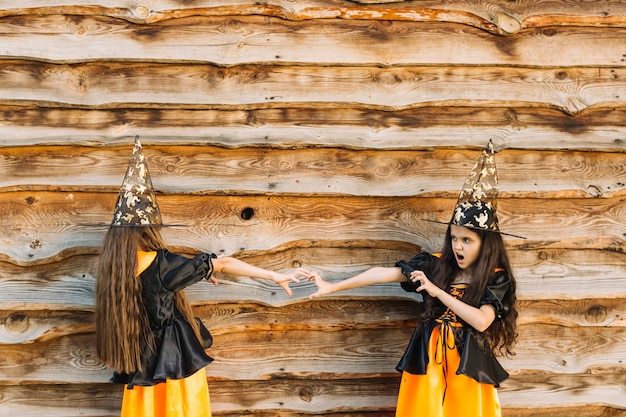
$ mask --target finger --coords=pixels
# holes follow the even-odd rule
[[[316,275],[317,277],[318,275],[316,272],[306,271],[306,274],[302,274],[309,280],[311,280],[315,279]]]
[[[280,283],[280,286],[284,289],[286,293],[290,296],[292,295],[292,291],[290,287],[289,286],[289,281],[284,281]]]
[[[308,278],[310,274],[309,273],[309,272],[301,268],[297,268],[293,273],[294,276],[301,276],[306,277]]]
[[[313,273],[310,271],[304,268],[298,268],[297,271],[298,274],[303,276],[310,277]]]
[[[319,279],[319,275],[317,273],[313,272],[314,273],[310,273],[307,278],[308,278],[309,281],[314,281],[318,279]]]

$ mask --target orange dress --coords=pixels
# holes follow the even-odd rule
[[[122,405],[121,417],[211,417],[211,409],[205,369],[202,368],[189,377],[182,379],[169,379],[154,386],[136,386],[131,389],[125,387]]]
[[[470,377],[457,372],[461,359],[455,340],[454,330],[463,327],[451,310],[447,309],[436,321],[437,325],[433,329],[428,342],[428,363],[426,367],[426,373],[422,375],[415,375],[403,370],[395,417],[501,417],[501,408],[495,384],[481,383]],[[454,285],[451,290],[451,295],[457,298],[461,298],[467,285]]]

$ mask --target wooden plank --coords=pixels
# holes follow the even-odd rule
[[[623,388],[626,383],[626,375],[622,364],[621,370],[611,373],[562,374],[558,373],[531,373],[512,377],[504,383],[498,393],[504,406],[521,409],[530,407],[534,408],[569,407],[570,413],[575,410],[574,415],[579,416],[577,408],[588,406],[607,406],[617,414],[608,415],[621,415],[626,413],[626,398],[623,394]]]
[[[555,407],[527,408],[529,406],[527,405],[516,408],[511,407],[503,409],[503,417],[569,417],[573,415],[577,417],[597,417],[612,416],[621,417],[626,416],[626,410],[625,410],[603,406],[571,406]]]
[[[387,414],[369,414],[394,409],[399,382],[395,375],[393,378],[374,378],[363,380],[343,380],[335,381],[308,379],[288,379],[265,381],[229,381],[209,382],[212,414],[216,416],[252,415],[257,416],[275,416],[315,415],[319,412],[332,417],[342,415],[354,417],[378,416]],[[82,387],[67,385],[33,385],[26,388],[18,386],[3,387],[4,403],[11,404],[13,411],[23,417],[40,416],[42,412],[49,417],[98,416],[119,416],[122,386],[111,384],[87,384]],[[41,394],[35,399],[28,398],[33,389],[41,390]],[[348,411],[357,400],[361,411]],[[333,409],[347,411],[339,411],[332,413]],[[1,398],[0,405],[4,405]]]
[[[172,246],[192,247],[196,250],[228,254],[248,250],[266,250],[307,237],[307,241],[326,240],[373,240],[417,242],[428,251],[440,250],[444,229],[443,225],[424,220],[448,221],[457,198],[355,197],[329,198],[325,196],[254,195],[250,196],[224,195],[161,195],[158,199],[166,223],[186,226],[164,230],[165,237]],[[105,230],[84,224],[109,223],[117,195],[117,189],[115,193],[73,192],[9,192],[0,194],[0,255],[0,260],[27,263],[55,256],[66,250],[100,247]],[[584,247],[624,252],[624,206],[621,197],[598,199],[567,199],[568,205],[557,199],[520,199],[499,197],[498,212],[503,231],[528,237],[526,241],[507,239],[513,244],[526,249],[548,247]]]
[[[280,326],[267,330],[249,326],[243,331],[237,328],[214,335],[214,343],[208,352],[215,360],[207,369],[208,378],[213,381],[230,380],[268,380],[316,375],[325,379],[364,378],[394,375],[396,366],[405,349],[415,325],[397,320],[378,327],[354,323],[350,328],[344,327],[331,331],[314,326],[299,324]],[[626,336],[625,327],[567,327],[535,323],[518,326],[519,338],[514,357],[500,359],[503,366],[515,377],[529,373],[553,373],[563,379],[577,375],[595,375],[605,381],[602,386],[617,384],[613,376],[623,373],[626,359],[626,346],[621,342]],[[0,344],[2,363],[0,370],[0,381],[9,385],[21,383],[99,383],[108,381],[112,372],[105,368],[96,357],[94,333],[69,335],[31,344]]]
[[[424,106],[455,106],[480,105],[485,107],[524,106],[543,108],[555,108],[569,114],[578,114],[591,108],[610,108],[623,106],[626,93],[626,68],[614,67],[593,68],[573,67],[555,70],[517,67],[403,67],[399,68],[349,67],[294,67],[250,65],[224,68],[209,65],[140,63],[130,66],[125,63],[109,62],[87,63],[79,65],[54,65],[48,63],[6,60],[0,70],[0,104],[29,104],[113,108],[143,106],[176,106],[188,108],[241,108],[300,106],[322,106],[341,107],[345,102],[376,109],[394,110]]]
[[[0,306],[8,311],[51,310],[59,311],[90,310],[94,305],[93,292],[95,284],[95,271],[97,259],[91,255],[63,254],[55,258],[22,267],[16,267],[6,263],[0,263]],[[249,262],[272,270],[289,271],[303,264],[317,268],[324,265],[331,276],[339,276],[375,265],[391,265],[397,260],[409,257],[420,248],[416,246],[399,242],[378,241],[372,245],[355,242],[338,242],[333,248],[333,243],[320,242],[318,247],[291,245],[257,254],[239,253],[235,256]],[[220,285],[216,287],[206,282],[198,283],[188,290],[189,299],[198,303],[221,302],[231,299],[241,302],[247,300],[272,305],[283,305],[297,302],[308,297],[314,290],[313,284],[304,282],[291,285],[297,296],[289,297],[277,285],[264,280],[254,280],[219,274]],[[346,293],[351,297],[401,298],[417,300],[419,296],[404,292],[396,285],[390,284],[374,288],[366,288]],[[50,329],[46,326],[40,329],[22,330],[14,337],[25,337],[29,340],[34,337],[43,337]],[[35,322],[41,319],[33,318]],[[16,320],[16,325],[22,320]]]
[[[395,375],[394,369],[403,352],[414,327],[397,323],[395,327],[380,329],[359,329],[357,325],[341,332],[331,332],[313,329],[302,329],[295,326],[289,330],[235,332],[215,336],[213,345],[208,352],[215,360],[207,369],[209,379],[219,381],[224,379],[263,380],[322,373],[328,379]],[[10,345],[0,345],[1,360],[0,379],[5,384],[28,383],[100,383],[108,381],[113,373],[98,360],[95,351],[95,335],[91,333],[57,338],[42,343]],[[321,348],[310,349],[313,345]]]
[[[229,149],[200,146],[150,146],[144,142],[144,149],[155,188],[168,193],[210,193],[216,191],[230,193],[300,193],[315,194],[338,193],[346,195],[398,197],[402,196],[455,197],[481,147],[476,149],[394,150],[348,150],[333,148],[278,149],[250,148]],[[510,150],[498,153],[497,160],[501,196],[507,195],[550,198],[556,193],[559,197],[594,198],[626,195],[626,172],[622,154],[601,152],[547,151]],[[44,190],[85,191],[119,187],[126,169],[130,148],[100,149],[66,146],[31,146],[0,149],[0,190]]]
[[[102,60],[174,62],[204,62],[220,65],[296,63],[300,65],[383,65],[387,66],[438,65],[450,66],[463,65],[530,66],[542,67],[597,66],[623,66],[623,55],[617,52],[626,48],[626,28],[573,28],[529,29],[505,38],[486,36],[483,30],[471,27],[461,31],[454,25],[442,23],[419,23],[400,21],[377,24],[364,20],[320,19],[293,21],[265,16],[228,17],[190,17],[170,20],[145,26],[103,16],[49,15],[30,15],[0,18],[0,33],[11,33],[3,43],[2,56],[69,63]],[[202,34],[202,42],[198,42],[198,34]]]
[[[175,3],[176,8],[167,0],[152,1],[148,7],[127,1],[109,2],[106,7],[92,1],[60,2],[53,0],[40,1],[26,0],[17,8],[0,8],[0,16],[32,14],[46,15],[67,13],[77,15],[104,15],[139,23],[152,23],[174,18],[200,15],[209,16],[266,15],[291,20],[318,19],[340,19],[395,20],[421,22],[451,22],[474,26],[497,34],[511,34],[528,27],[559,26],[592,26],[613,27],[624,25],[626,11],[619,0],[603,1],[604,7],[591,7],[588,3],[571,1],[564,5],[562,1],[541,0],[523,4],[509,3],[505,4],[495,1],[469,2],[465,0],[454,0],[443,3],[434,0],[411,3],[399,0],[309,1],[276,0],[264,3],[253,3],[247,0],[196,2],[190,5]]]
[[[0,398],[0,407],[4,410],[10,410],[12,414],[22,417],[36,417],[44,415],[48,417],[103,417],[108,416],[112,417],[120,415],[122,395],[122,386],[108,383],[92,384],[77,384],[70,383],[59,385],[42,384],[21,386],[19,385],[1,386],[2,394]],[[34,391],[38,395],[33,395]]]
[[[510,252],[511,260],[518,283],[519,296],[523,299],[561,299],[595,297],[603,297],[610,298],[619,297],[623,294],[621,290],[626,279],[626,254],[609,250],[589,251],[550,249],[540,249],[536,251],[515,250]],[[571,288],[579,288],[579,291],[571,291]],[[581,255],[584,259],[574,260]]]
[[[257,382],[237,381],[224,381],[209,384],[213,416],[239,417],[244,413],[252,412],[245,405],[257,406],[253,414],[258,417],[310,417],[311,401],[319,408],[319,413],[329,417],[393,417],[399,379],[374,378],[363,380],[327,381],[319,380],[277,380]],[[118,417],[121,404],[121,387],[113,384],[87,384],[79,387],[75,385],[45,385],[4,386],[0,404],[3,408],[8,407],[17,415],[24,417],[39,417],[44,414],[49,417]],[[504,417],[566,417],[574,414],[578,417],[616,417],[624,415],[626,411],[606,406],[580,405],[580,397],[569,407],[542,407],[534,399],[517,408],[507,404],[509,393],[500,389]],[[344,407],[342,411],[331,411],[350,399],[350,405],[361,404],[365,408],[376,408],[377,411],[355,410],[351,407]],[[283,400],[282,404],[269,408],[271,400],[278,402]],[[573,385],[570,380],[566,380],[565,391]],[[334,393],[341,393],[344,397],[338,399]],[[37,392],[37,396],[32,395],[33,390]],[[540,385],[545,380],[537,380]],[[376,388],[378,392],[370,394]]]
[[[346,105],[342,109],[301,107],[276,109],[222,110],[203,109],[193,110],[171,108],[161,109],[139,108],[111,109],[39,108],[24,106],[0,106],[4,121],[0,126],[0,147],[47,145],[71,145],[77,153],[82,146],[104,147],[130,145],[137,133],[146,145],[214,145],[227,148],[252,145],[267,148],[297,149],[310,146],[321,147],[333,146],[354,149],[434,149],[441,147],[467,148],[481,146],[489,138],[493,138],[496,149],[518,149],[522,150],[561,149],[626,153],[626,142],[622,138],[626,136],[626,108],[594,109],[573,117],[554,109],[523,108],[439,107],[421,107],[389,112]]]
[[[358,322],[358,328],[367,329],[397,327],[399,323],[413,326],[422,305],[408,299],[391,301],[372,298],[339,301],[323,299],[304,303],[295,303],[276,308],[262,302],[258,303],[221,300],[206,300],[193,302],[195,316],[200,317],[214,335],[223,335],[234,332],[287,330],[299,327],[328,331],[339,331],[343,329],[353,329]],[[23,344],[40,343],[67,336],[94,332],[93,307],[82,311],[70,310],[0,310],[0,344]]]
[[[524,298],[519,303],[518,307],[519,313],[518,324],[528,326],[539,323],[567,327],[626,327],[626,318],[624,314],[626,310],[626,300],[618,298],[614,299],[604,298],[588,298],[577,300],[560,300],[556,299],[540,300],[532,300]]]
[[[334,332],[352,329],[357,326],[362,329],[383,329],[396,326],[400,323],[413,326],[423,305],[408,299],[381,298],[375,294],[358,298],[323,298],[312,301],[288,304],[277,308],[262,302],[253,302],[221,300],[192,300],[195,315],[201,318],[214,335],[224,335],[235,332],[258,331],[278,331],[303,328]],[[81,310],[59,309],[53,310],[27,305],[30,309],[16,310],[0,309],[0,344],[23,344],[40,343],[66,336],[94,332],[92,307]],[[626,327],[624,316],[626,309],[625,299],[602,299],[563,300],[520,300],[518,307],[519,312],[518,325],[523,326],[545,324],[554,326],[603,328],[614,327]]]
[[[547,249],[536,251],[520,249],[512,249],[511,256],[518,287],[518,296],[520,300],[546,301],[553,300],[583,300],[589,298],[623,299],[626,295],[623,283],[626,278],[625,254],[611,251]],[[222,287],[216,292],[213,288],[203,285],[192,286],[188,292],[191,299],[197,301],[220,298],[256,301],[262,300],[273,305],[283,305],[307,298],[315,290],[312,284],[304,283],[292,286],[293,296],[289,298],[281,292],[261,284],[257,281],[241,277],[224,277],[229,288]],[[319,271],[329,281],[342,280],[373,266],[392,266],[397,260],[411,258],[410,254],[392,259],[386,256],[380,258],[363,248],[362,262],[355,262],[353,257],[335,257],[337,263],[326,263],[323,258],[330,252],[326,249],[322,249],[309,255],[302,253],[286,259],[283,265],[291,263]],[[351,299],[363,297],[409,297],[409,293],[402,291],[397,284],[387,284],[343,292],[329,297],[344,299]],[[607,314],[606,323],[621,323],[620,312],[625,310],[623,306],[618,308],[613,315],[599,306],[600,311],[595,311],[594,306],[588,306],[590,316]],[[259,258],[245,258],[256,264],[265,264],[265,260],[273,255],[266,255]],[[588,283],[593,283],[592,287],[580,284],[582,276]],[[308,248],[307,253],[315,250]]]
[[[21,311],[2,309],[0,313],[0,344],[26,344],[37,343],[69,335],[94,332],[94,320],[92,311],[80,310],[25,310]]]
[[[538,370],[548,372],[553,372],[562,376],[578,373],[616,373],[623,372],[626,361],[626,347],[621,342],[626,336],[626,329],[622,327],[597,328],[593,327],[567,327],[556,325],[534,323],[530,325],[524,325],[518,326],[519,338],[514,350],[516,354],[513,358],[502,358],[501,362],[504,367],[512,373],[527,370]]]

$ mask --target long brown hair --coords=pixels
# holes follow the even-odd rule
[[[99,264],[95,295],[96,347],[99,358],[108,366],[119,372],[131,373],[141,369],[141,354],[144,345],[154,351],[154,340],[142,298],[142,289],[141,280],[137,273],[137,250],[156,251],[166,247],[160,231],[160,227],[134,227],[130,226],[120,227],[113,226],[109,228],[104,240]],[[193,312],[182,290],[175,294],[176,306],[193,328],[200,341],[199,329],[193,317]]]
[[[503,239],[500,233],[471,229],[478,234],[482,242],[480,253],[475,265],[470,283],[466,290],[462,300],[468,304],[478,307],[485,290],[490,281],[494,276],[496,269],[501,268],[507,273],[510,281],[507,304],[509,305],[509,312],[503,319],[494,321],[482,334],[484,338],[479,335],[479,339],[484,339],[485,348],[489,349],[498,354],[513,355],[512,347],[516,344],[517,330],[516,281],[513,275]],[[441,254],[440,261],[436,263],[433,273],[432,281],[441,288],[448,292],[455,276],[461,271],[455,259],[451,241],[451,228],[448,226]],[[424,315],[430,318],[436,314],[438,300],[428,297]]]

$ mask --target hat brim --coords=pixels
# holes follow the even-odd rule
[[[458,225],[459,226],[474,230],[487,232],[496,233],[500,234],[521,239],[528,239],[525,237],[521,236],[503,232],[498,230],[499,231],[485,229],[474,227],[468,224],[469,225]],[[424,221],[446,225],[456,225],[450,221],[446,222],[428,219],[418,219]]]
[[[146,227],[187,227],[190,225],[180,224],[142,224],[138,225],[132,224],[122,224],[124,225],[117,224],[107,223],[109,224],[103,223],[79,223],[78,226],[89,227],[99,228],[116,227],[139,227],[137,228]]]

